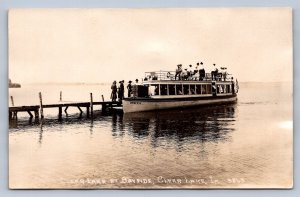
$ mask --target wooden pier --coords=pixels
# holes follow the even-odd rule
[[[77,107],[80,113],[81,117],[83,113],[82,107],[86,109],[86,115],[89,119],[90,116],[93,117],[93,106],[96,105],[100,105],[103,107],[101,108],[102,112],[104,112],[111,109],[115,107],[122,107],[122,102],[114,101],[104,101],[103,95],[102,97],[102,101],[98,102],[93,102],[93,96],[91,92],[90,97],[90,102],[67,102],[65,103],[61,102],[61,92],[60,95],[60,102],[55,104],[43,104],[42,100],[42,96],[40,92],[39,95],[40,101],[40,105],[22,106],[14,106],[13,100],[12,96],[11,99],[13,107],[9,107],[9,120],[17,119],[17,113],[20,112],[26,112],[30,115],[30,119],[35,118],[35,120],[39,120],[39,118],[43,119],[44,118],[44,114],[43,109],[50,108],[58,108],[58,119],[62,119],[62,115],[63,109],[66,114],[69,107]]]

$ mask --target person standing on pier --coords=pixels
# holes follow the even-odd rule
[[[119,82],[120,84],[118,94],[119,103],[120,102],[123,100],[124,96],[124,80],[123,80]]]
[[[111,97],[112,101],[116,101],[117,97],[117,88],[116,81],[114,81],[111,87],[112,92],[111,93]]]
[[[131,86],[132,81],[129,81],[127,87],[128,93],[128,97],[131,97],[132,89],[132,84]]]

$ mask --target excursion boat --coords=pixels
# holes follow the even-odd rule
[[[189,74],[181,75],[176,76],[175,72],[169,71],[164,71],[146,72],[142,83],[138,85],[133,85],[132,93],[131,97],[124,98],[123,103],[123,109],[124,113],[158,110],[176,108],[182,108],[205,105],[210,105],[232,103],[237,101],[238,81],[234,81],[234,77],[228,77],[229,75],[226,71],[222,72],[214,71],[210,73],[205,73],[204,68],[203,71],[199,70],[198,76]]]

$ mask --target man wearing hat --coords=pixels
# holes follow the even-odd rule
[[[112,92],[111,93],[111,97],[112,101],[116,101],[117,97],[117,90],[116,81],[113,81],[113,83],[111,87]]]
[[[131,79],[128,83],[127,87],[128,93],[128,97],[131,97],[132,87],[131,83],[132,83]]]
[[[119,102],[121,102],[123,100],[124,96],[124,80],[123,80],[119,82],[120,84],[118,94]]]

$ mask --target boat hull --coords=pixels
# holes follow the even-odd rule
[[[152,98],[147,99],[131,98],[127,98],[123,100],[123,109],[124,113],[137,112],[148,111],[159,110],[177,108],[185,108],[189,107],[205,105],[220,104],[232,103],[237,101],[237,97],[235,93],[234,95],[226,96],[220,96],[212,97],[214,96],[204,97],[198,97],[179,99],[150,99]]]

